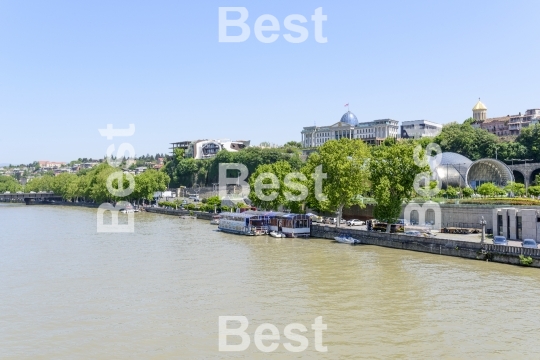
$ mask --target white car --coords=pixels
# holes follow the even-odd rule
[[[6,191],[6,192],[3,193],[5,194],[10,194],[10,191]]]
[[[353,219],[348,221],[347,220],[347,225],[350,226],[358,226],[366,224],[362,221],[358,219]]]

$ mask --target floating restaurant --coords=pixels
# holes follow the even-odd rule
[[[223,213],[221,214],[218,228],[222,231],[227,232],[246,235],[265,235],[272,231],[280,233],[285,237],[310,237],[311,218],[307,215],[276,212],[248,211],[241,213]]]
[[[221,213],[219,222],[218,229],[225,232],[252,236],[259,235],[264,235],[268,233],[267,219],[264,215],[252,212],[236,213]]]

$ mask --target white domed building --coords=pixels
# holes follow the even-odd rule
[[[301,133],[302,138],[301,142],[304,148],[315,148],[321,146],[326,142],[330,140],[343,138],[344,137],[352,139],[360,139],[371,145],[380,145],[387,137],[397,138],[399,132],[398,121],[390,119],[383,119],[366,122],[359,122],[355,114],[348,110],[341,118],[339,122],[328,126],[312,126],[304,127]]]

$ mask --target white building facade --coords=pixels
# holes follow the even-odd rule
[[[376,145],[380,145],[386,138],[390,137],[397,138],[399,133],[398,121],[390,119],[383,119],[359,123],[355,115],[349,111],[343,115],[340,121],[330,126],[316,126],[304,127],[301,133],[301,142],[304,148],[312,148],[321,146],[326,142],[330,140],[336,140],[344,137],[351,139],[361,139],[369,144]]]
[[[401,127],[401,138],[405,138],[418,139],[425,137],[433,137],[438,135],[442,131],[443,125],[433,122],[425,120],[413,120],[411,121],[403,121]]]

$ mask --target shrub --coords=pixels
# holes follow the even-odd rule
[[[485,183],[478,186],[476,190],[478,194],[486,196],[494,196],[500,193],[499,189],[495,184],[491,183]]]
[[[459,203],[464,204],[482,204],[503,205],[528,205],[526,206],[535,205],[540,205],[540,200],[527,198],[472,198],[468,199],[464,199]]]
[[[528,189],[529,194],[533,195],[534,196],[540,196],[540,185],[535,185],[537,186],[530,186]]]
[[[509,182],[505,187],[504,189],[508,192],[510,192],[514,194],[514,196],[521,196],[525,194],[525,185],[520,183],[513,182]]]
[[[533,262],[533,259],[529,256],[530,257],[526,257],[523,255],[519,255],[520,263],[522,266],[531,266]]]
[[[175,208],[177,204],[173,202],[166,201],[162,201],[158,203],[160,204],[159,205],[163,207],[170,207]]]
[[[469,187],[466,187],[462,189],[463,198],[464,197],[468,198],[470,197],[474,194],[474,190],[473,189]]]
[[[458,194],[458,193],[457,189],[451,186],[448,186],[446,192],[447,197],[450,198],[456,198]]]

